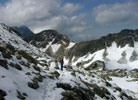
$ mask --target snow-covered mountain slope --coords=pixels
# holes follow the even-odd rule
[[[119,32],[120,33],[111,34],[104,36],[99,39],[86,42],[83,42],[77,43],[70,48],[66,57],[69,62],[70,63],[75,66],[79,66],[84,67],[84,68],[93,70],[95,67],[100,66],[101,69],[106,69],[110,70],[117,69],[129,69],[127,70],[137,69],[138,63],[137,65],[138,59],[138,30],[130,30],[126,29]]]
[[[10,31],[7,29],[11,28],[9,27],[4,24],[0,24],[0,42],[8,43],[9,44],[15,47],[16,48],[18,48],[20,50],[24,50],[28,52],[29,53],[31,53],[35,55],[37,54],[38,55],[45,56],[46,58],[46,54],[41,52],[40,51],[39,49],[32,45],[26,42],[19,36],[13,31],[11,29]]]
[[[106,47],[105,49],[99,50],[94,53],[93,54],[89,53],[88,54],[84,56],[79,58],[76,61],[75,56],[72,60],[73,65],[78,65],[78,64],[84,67],[84,68],[91,67],[92,67],[94,62],[98,61],[102,61],[105,65],[105,69],[111,69],[109,70],[118,69],[128,69],[126,70],[138,69],[138,42],[135,42],[135,47],[130,47],[129,45],[125,45],[127,46],[120,48],[122,47],[117,47],[117,45],[114,41],[110,47]]]
[[[62,72],[60,69],[60,64],[55,59],[48,56],[40,50],[32,45],[27,43],[20,38],[17,34],[13,32],[8,30],[8,26],[2,24],[0,27],[0,100],[138,100],[138,89],[137,78],[138,74],[136,69],[128,71],[128,70],[117,69],[115,70],[88,70],[83,67],[76,66],[77,65],[73,61],[74,66],[70,64],[68,60],[64,58],[64,68]],[[79,63],[80,59],[84,60],[89,61],[92,54],[88,54],[84,59],[83,57],[77,60]],[[99,55],[103,53],[103,50],[95,52]],[[70,48],[75,44],[71,43],[67,48]],[[107,48],[107,51],[110,52],[110,48]],[[90,59],[95,59],[99,58],[97,55],[97,58],[92,58]],[[132,57],[133,60],[136,57]],[[129,86],[132,84],[134,86]],[[127,58],[130,56],[126,57]]]
[[[114,41],[117,45],[118,48],[119,46],[122,47],[126,46],[127,44],[131,47],[134,47],[134,41],[138,41],[138,30],[134,30],[126,29],[119,32],[120,33],[115,33],[109,34],[106,36],[104,36],[96,40],[93,40],[85,42],[76,43],[73,47],[73,48],[70,49],[70,56],[74,56],[79,57],[86,55],[89,51],[89,53],[93,53],[99,50],[105,49],[106,47],[110,47]]]
[[[56,71],[60,74],[57,80],[57,84],[56,82],[57,87],[61,87],[65,90],[62,92],[63,100],[77,100],[75,99],[82,100],[138,100],[138,92],[137,75],[137,70],[131,70],[131,71],[119,69],[113,70],[86,70],[82,67],[72,66],[68,65],[68,60],[67,62],[64,58],[65,63],[64,70],[62,71],[57,70],[59,65],[55,62],[51,62],[51,66],[49,70],[50,71]],[[52,93],[53,94],[56,94],[55,90],[54,92],[53,90]],[[48,100],[50,100],[51,96]],[[86,92],[87,90],[87,94]],[[47,93],[50,94],[51,93]],[[132,85],[134,86],[131,86]]]
[[[58,58],[62,56],[65,56],[70,64],[77,66],[80,65],[84,67],[85,68],[92,66],[93,66],[93,62],[100,61],[102,61],[103,62],[106,69],[126,69],[131,70],[137,68],[137,59],[138,53],[137,55],[138,39],[138,30],[132,30],[126,29],[119,32],[120,33],[111,34],[104,36],[99,39],[86,42],[75,43],[71,41],[65,36],[53,30],[49,30],[43,31],[37,34],[32,36],[25,39],[28,43],[29,42],[39,48],[40,48],[41,51],[45,52],[50,55],[56,58]]]
[[[43,85],[40,83],[39,82],[43,81],[44,76],[42,74],[43,69],[47,66],[47,63],[51,58],[37,48],[28,43],[23,40],[13,31],[9,30],[10,27],[9,27],[4,24],[0,24],[0,92],[0,100],[4,100],[4,98],[7,100],[20,100],[18,99],[25,100],[26,98],[29,100],[41,100],[42,94],[40,93],[43,93],[43,89],[41,89]],[[6,97],[3,97],[3,95],[1,95],[5,92]],[[36,90],[33,89],[39,88],[40,86],[40,89]],[[43,64],[43,68],[41,68],[42,66]]]
[[[39,48],[44,52],[45,52],[51,56],[56,57],[61,56],[65,56],[67,51],[75,45],[75,43],[70,40],[64,35],[61,34],[54,30],[46,30],[44,31],[43,31],[37,34],[32,35],[32,36],[25,38],[25,42],[26,41],[31,44]]]

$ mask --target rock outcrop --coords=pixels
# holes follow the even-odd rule
[[[94,62],[86,68],[84,69],[87,70],[104,70],[105,68],[105,63],[102,61],[98,61],[100,60]]]

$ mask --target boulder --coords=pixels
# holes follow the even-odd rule
[[[95,69],[104,70],[105,68],[105,63],[102,61],[98,60],[94,62],[86,68],[84,69],[87,70],[91,70]]]
[[[138,60],[138,53],[134,50],[132,53],[132,54],[129,60],[130,61],[132,62]]]
[[[4,97],[8,94],[6,92],[0,89],[0,100],[5,100]]]
[[[123,51],[121,55],[123,56],[118,60],[119,65],[120,64],[127,64],[126,54],[125,50],[124,53]]]

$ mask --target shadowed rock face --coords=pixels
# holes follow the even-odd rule
[[[45,48],[48,43],[51,42],[52,42],[52,44],[58,43],[59,42],[64,39],[66,39],[67,42],[71,41],[67,38],[67,37],[63,35],[58,33],[57,31],[53,30],[46,30],[44,31],[43,31],[37,34],[35,34],[29,37],[25,38],[25,41],[29,42],[35,46],[41,48]]]
[[[22,37],[26,37],[30,36],[34,34],[27,26],[25,26],[15,27],[17,26],[13,27],[12,28],[19,33]]]
[[[88,52],[93,53],[97,51],[98,50],[104,49],[105,48],[111,46],[112,43],[115,42],[116,42],[118,47],[121,46],[119,47],[123,47],[127,44],[129,44],[129,46],[134,47],[134,41],[138,41],[138,30],[132,30],[126,29],[119,32],[120,33],[110,34],[106,36],[101,37],[100,39],[88,41],[89,42],[83,42],[77,43],[74,47],[70,49],[69,54],[70,52],[70,56],[74,56],[78,57],[86,55]]]
[[[92,70],[97,69],[98,70],[99,69],[104,70],[105,68],[105,63],[102,61],[96,60],[98,61],[93,62],[90,66],[85,69],[86,70]]]

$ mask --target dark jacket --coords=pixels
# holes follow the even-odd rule
[[[63,64],[64,63],[62,58],[58,61]]]

